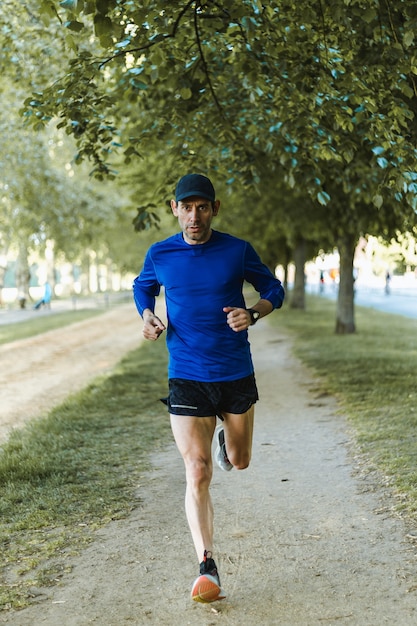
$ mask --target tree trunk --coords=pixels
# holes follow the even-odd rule
[[[16,268],[15,280],[17,289],[17,296],[20,308],[25,308],[29,297],[29,290],[30,272],[28,262],[27,248],[25,244],[21,242],[19,245],[19,250]]]
[[[291,261],[292,251],[288,246],[289,245],[285,245],[285,254],[284,273],[284,277],[283,284],[285,292],[288,293],[288,271],[289,265]]]
[[[354,255],[357,238],[351,234],[346,234],[338,239],[338,248],[340,256],[340,278],[337,304],[336,331],[337,334],[349,334],[355,332],[354,307],[354,287],[353,264]]]
[[[288,265],[290,264],[286,263],[283,267],[283,272],[284,272],[283,276],[283,280],[282,283],[286,294],[287,292],[288,294]]]
[[[305,274],[306,252],[306,245],[304,239],[299,239],[296,243],[294,250],[295,276],[294,281],[294,287],[291,302],[291,308],[300,309],[305,309]]]
[[[3,300],[2,300],[4,284],[5,275],[7,270],[8,265],[7,256],[8,248],[5,244],[0,251],[0,308],[3,304]]]
[[[55,263],[55,256],[54,249],[55,245],[53,240],[48,240],[46,243],[45,255],[46,267],[46,277],[47,283],[48,281],[51,286],[54,293],[56,280]]]

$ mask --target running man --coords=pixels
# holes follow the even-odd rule
[[[146,255],[142,271],[133,284],[134,301],[144,322],[143,335],[147,340],[156,340],[167,330],[169,396],[167,402],[174,439],[185,464],[186,480],[185,509],[201,572],[192,586],[191,597],[197,602],[211,602],[225,598],[214,557],[213,534],[213,507],[209,489],[212,477],[212,441],[215,433],[217,416],[223,423],[217,431],[216,461],[222,470],[245,469],[250,464],[254,418],[254,408],[258,395],[248,337],[248,328],[283,304],[284,292],[281,283],[261,261],[251,244],[241,239],[212,229],[211,225],[220,208],[212,182],[201,174],[188,174],[181,178],[176,187],[175,200],[171,200],[172,211],[182,231],[151,246]],[[167,327],[154,313],[155,301],[162,285],[164,289],[168,323]],[[259,293],[259,300],[247,309],[242,291],[245,280]]]

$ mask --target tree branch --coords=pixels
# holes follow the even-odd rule
[[[326,61],[328,64],[329,60],[328,49],[328,44],[326,35],[325,24],[325,18],[322,4],[321,0],[318,0],[319,7],[322,25],[323,31],[323,36],[324,44],[326,52]]]
[[[385,0],[385,2],[387,9],[389,21],[392,33],[396,44],[400,43],[398,39],[393,20],[391,10],[390,0]],[[414,94],[417,98],[417,86],[416,81],[410,68],[410,78],[413,88]],[[400,44],[403,49],[404,51],[404,45]]]
[[[122,56],[133,53],[137,53],[142,52],[149,49],[163,41],[170,39],[175,37],[181,20],[185,14],[191,7],[194,4],[195,0],[190,0],[183,8],[180,12],[175,22],[171,33],[167,33],[158,38],[153,41],[136,48],[131,48],[118,52],[104,60],[100,63],[98,69],[100,70],[106,65],[112,61]]]
[[[391,12],[391,8],[389,0],[385,0],[385,2],[387,9],[389,21],[391,28],[392,33],[395,41],[398,45],[399,41],[395,29],[393,21]]]
[[[197,44],[199,51],[203,67],[203,70],[207,80],[215,105],[221,116],[225,121],[226,117],[224,111],[224,110],[219,101],[215,92],[210,76],[207,63],[205,58],[204,53],[201,42],[200,35],[198,27],[198,13],[199,3],[196,3],[194,11],[194,25],[196,36]]]

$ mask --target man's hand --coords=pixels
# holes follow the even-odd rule
[[[152,341],[156,341],[166,328],[162,321],[149,309],[146,309],[143,313],[143,319],[144,323],[143,330],[143,334],[144,338]]]
[[[231,329],[237,332],[248,329],[251,324],[251,318],[250,314],[247,310],[243,308],[229,307],[224,307],[223,310],[227,315],[227,322]]]

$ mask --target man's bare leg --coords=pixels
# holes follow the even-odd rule
[[[211,447],[216,421],[215,416],[203,418],[171,415],[171,426],[177,446],[184,460],[187,484],[185,502],[186,514],[200,566],[200,574],[195,580],[192,586],[191,595],[193,600],[205,603],[223,599],[225,596],[221,588],[217,567],[213,557],[213,507],[209,489],[213,472]]]
[[[179,451],[184,461],[186,473],[186,483],[185,508],[188,522],[199,562],[203,560],[205,550],[213,552],[213,507],[209,489],[213,472],[211,447],[216,421],[215,417],[195,417],[171,415],[171,428]]]

